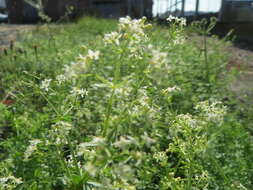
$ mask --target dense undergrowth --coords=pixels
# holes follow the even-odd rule
[[[79,190],[84,189],[137,190],[224,190],[251,189],[253,176],[252,165],[252,137],[249,132],[250,120],[246,111],[241,108],[227,91],[228,78],[229,74],[226,66],[227,56],[223,49],[227,42],[213,37],[206,38],[213,26],[214,20],[208,25],[204,20],[186,28],[185,20],[169,17],[170,27],[163,27],[147,24],[145,19],[133,20],[127,17],[120,19],[119,24],[114,21],[90,18],[85,18],[74,24],[55,26],[51,25],[39,26],[37,30],[25,34],[22,44],[12,45],[1,53],[0,64],[1,99],[0,110],[0,189],[39,190]],[[203,42],[195,41],[193,32],[202,34]]]

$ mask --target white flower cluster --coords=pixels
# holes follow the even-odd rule
[[[124,149],[133,144],[136,144],[137,143],[135,139],[133,137],[127,136],[126,137],[122,136],[121,135],[120,139],[113,144],[115,147],[122,149]]]
[[[177,129],[180,130],[182,129],[180,128],[184,126],[182,125],[186,125],[186,127],[196,128],[197,126],[197,120],[190,114],[181,114],[176,117],[178,121]]]
[[[122,32],[126,31],[132,33],[132,34],[136,34],[136,36],[146,36],[144,29],[150,26],[145,24],[146,20],[146,17],[144,17],[140,19],[131,19],[128,15],[127,17],[121,18],[119,20],[119,30]]]
[[[88,50],[88,54],[84,57],[80,55],[80,59],[84,61],[87,61],[87,59],[90,60],[98,60],[99,58],[100,53],[101,52],[97,51]]]
[[[151,78],[153,78],[157,83],[161,83],[162,81],[167,80],[168,74],[169,74],[171,69],[171,65],[169,64],[170,60],[168,58],[168,54],[157,49],[151,48],[150,49],[150,55],[151,57],[149,61],[148,72]]]
[[[138,90],[138,96],[136,100],[135,101],[135,105],[132,106],[128,108],[128,112],[131,116],[136,118],[142,116],[140,115],[145,115],[151,122],[159,113],[159,108],[154,106],[151,101],[150,97],[147,94],[147,92],[146,87],[144,87]]]
[[[57,76],[56,77],[57,83],[60,85],[66,81],[67,79],[65,75],[61,74]]]
[[[88,91],[82,88],[80,89],[76,87],[73,87],[71,91],[69,92],[75,97],[80,96],[82,99],[83,97],[88,95]]]
[[[88,50],[87,56],[79,55],[78,60],[77,62],[73,62],[69,65],[65,66],[64,72],[64,76],[65,76],[64,80],[67,79],[74,79],[78,77],[81,74],[87,73],[89,70],[91,62],[99,59],[100,52],[98,51],[96,51]],[[63,79],[62,77],[61,79]]]
[[[76,161],[71,154],[69,155],[67,155],[65,159],[64,159],[66,163],[68,168],[76,168],[77,167],[81,170],[83,168],[81,162],[78,161],[77,163]]]
[[[93,137],[93,139],[89,142],[80,143],[77,147],[77,155],[80,156],[84,155],[88,158],[89,157],[91,158],[96,155],[96,152],[93,150],[89,150],[90,147],[100,147],[106,145],[105,139],[102,137],[95,137],[97,136]]]
[[[38,139],[34,139],[29,141],[30,143],[30,145],[29,145],[24,153],[24,161],[28,161],[29,158],[33,153],[34,152],[37,150],[37,145],[41,143],[42,143],[42,141]]]
[[[154,159],[158,162],[163,162],[161,163],[167,162],[168,158],[166,154],[166,152],[162,151],[163,152],[159,152],[155,153],[153,157],[154,157]]]
[[[185,41],[185,37],[181,35],[178,35],[176,39],[173,41],[174,45],[179,45],[184,43]]]
[[[181,88],[177,86],[172,86],[174,87],[169,87],[165,89],[162,90],[162,93],[165,94],[169,94],[174,92],[178,92],[181,91]]]
[[[173,35],[171,37],[173,45],[178,45],[183,44],[186,40],[184,33],[184,27],[187,25],[186,20],[185,18],[181,18],[175,17],[171,15],[167,18],[167,22],[168,21],[174,25],[171,26],[174,28]],[[176,25],[176,28],[174,27],[173,26]]]
[[[222,103],[217,101],[210,104],[209,101],[205,101],[198,103],[198,104],[195,108],[195,109],[200,111],[202,116],[205,117],[205,118],[207,121],[222,122],[225,114],[226,114],[226,107],[222,105]]]
[[[187,25],[186,20],[185,18],[181,17],[181,18],[173,16],[174,15],[170,15],[167,19],[167,21],[171,22],[172,23],[178,24],[179,26],[183,26],[182,27]]]
[[[135,170],[129,165],[124,163],[118,163],[120,164],[116,164],[113,166],[113,170],[114,176],[115,174],[118,178],[123,179],[127,181],[127,180],[131,180],[134,179],[134,174]]]
[[[17,178],[13,176],[9,176],[5,177],[1,177],[0,180],[0,189],[3,190],[1,189],[6,190],[10,190],[15,189],[18,185],[23,183],[21,178]]]
[[[147,87],[144,87],[138,90],[138,98],[137,100],[140,105],[140,106],[150,108],[149,105],[151,100],[150,99],[147,93]]]
[[[70,123],[64,121],[61,121],[57,122],[54,126],[53,124],[52,128],[49,133],[49,136],[52,142],[56,144],[68,144],[67,136],[68,136],[73,127]]]
[[[109,186],[109,189],[118,190],[136,190],[136,187],[133,185],[129,184],[129,182],[125,179],[120,179],[120,182],[116,181],[114,181],[112,186]]]
[[[146,24],[146,17],[144,17],[140,19],[132,19],[128,16],[124,18],[120,18],[119,23],[119,29],[120,33],[124,34],[124,38],[129,40],[129,45],[128,45],[132,55],[132,57],[134,57],[138,59],[141,59],[142,57],[142,53],[143,49],[142,44],[148,41],[149,39],[146,33],[145,34],[145,29],[151,26],[151,24]]]
[[[131,82],[132,82],[130,78],[129,81],[125,82],[124,85],[118,86],[115,88],[115,95],[119,98],[126,98],[132,95],[131,94],[131,93],[133,89],[131,86]]]
[[[82,148],[91,147],[100,146],[105,144],[105,139],[102,137],[93,137],[92,141],[88,142],[86,142],[79,144],[79,147]]]
[[[118,31],[116,32],[112,32],[108,34],[105,34],[104,39],[106,45],[114,45],[119,46],[122,41],[126,41],[128,42],[128,46],[127,46],[131,53],[131,57],[137,58],[138,59],[142,59],[142,53],[143,49],[142,44],[148,41],[148,37],[145,32],[145,29],[152,25],[148,24],[145,24],[146,20],[146,18],[144,17],[140,19],[131,19],[128,15],[127,17],[121,18],[119,20]]]
[[[49,87],[52,80],[53,79],[44,79],[41,83],[41,84],[40,88],[45,91],[47,91],[45,92],[49,91]]]
[[[113,32],[106,34],[105,33],[104,40],[105,44],[108,45],[113,44],[118,46],[119,44],[120,46],[120,40],[122,36],[123,35],[119,33],[114,31],[115,32]]]
[[[164,64],[168,63],[168,54],[166,52],[162,52],[159,50],[152,49],[151,55],[152,55],[150,62],[151,65],[152,63],[154,67],[160,68],[162,66],[167,66]]]

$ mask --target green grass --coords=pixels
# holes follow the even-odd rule
[[[121,21],[119,26],[116,20],[106,20],[86,17],[74,24],[44,25],[38,26],[35,30],[26,33],[20,43],[12,49],[7,50],[7,55],[1,54],[0,61],[0,122],[0,190],[14,189],[23,190],[79,190],[83,189],[138,190],[172,190],[219,189],[224,190],[251,189],[253,176],[252,159],[252,137],[250,133],[250,127],[252,111],[241,106],[227,89],[231,76],[226,66],[228,55],[224,53],[224,47],[230,42],[213,37],[207,37],[213,26],[214,20],[208,26],[204,21],[185,27],[181,20],[172,22],[171,27],[149,26],[144,20],[134,21],[127,19]],[[204,35],[196,38],[196,33]]]

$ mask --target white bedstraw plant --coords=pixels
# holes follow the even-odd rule
[[[53,79],[44,79],[41,83],[41,84],[40,88],[45,91],[47,91],[45,92],[49,91],[50,84],[52,80]]]
[[[0,190],[12,190],[14,189],[19,185],[23,183],[21,178],[17,178],[11,175],[4,177],[0,177]]]
[[[100,52],[98,51],[88,50],[88,52],[85,56],[83,55],[79,55],[78,59],[77,57],[77,62],[73,62],[69,65],[67,65],[65,66],[65,70],[64,75],[66,79],[71,80],[75,80],[81,75],[86,73],[90,70],[91,64],[99,59]]]
[[[169,33],[170,35],[170,40],[172,40],[172,45],[179,45],[184,44],[185,40],[184,27],[185,27],[187,23],[185,18],[181,18],[175,17],[171,15],[167,18],[167,20],[170,24],[171,29]]]
[[[119,20],[118,30],[104,35],[104,41],[106,45],[114,45],[117,47],[117,51],[120,52],[125,51],[127,48],[130,52],[130,57],[132,57],[141,60],[143,55],[142,56],[144,49],[144,44],[149,41],[148,35],[146,34],[145,30],[151,26],[151,24],[146,24],[146,17],[144,17],[140,19],[131,19],[128,15],[127,17],[121,18]],[[122,49],[118,46],[122,45],[120,44],[124,45],[124,49]]]
[[[185,105],[198,97],[193,96],[186,100],[187,94],[177,99],[177,95],[186,91],[184,79],[177,80],[175,61],[172,56],[177,56],[173,51],[177,51],[176,46],[184,43],[184,28],[186,24],[186,19],[169,16],[168,21],[172,23],[169,32],[170,39],[163,47],[153,44],[146,29],[150,27],[146,22],[146,18],[132,19],[130,17],[120,18],[117,30],[104,35],[102,46],[100,50],[91,50],[83,46],[85,53],[78,56],[76,61],[64,67],[63,72],[56,76],[54,81],[50,79],[46,79],[41,82],[40,87],[45,92],[51,91],[55,93],[42,93],[48,103],[40,110],[44,115],[38,117],[41,121],[38,126],[38,131],[43,131],[39,139],[30,140],[29,144],[24,152],[23,159],[27,165],[37,160],[32,157],[43,155],[50,160],[50,165],[56,164],[54,168],[50,168],[47,172],[52,172],[50,187],[58,182],[55,178],[64,176],[66,179],[60,188],[77,190],[82,189],[121,190],[152,189],[171,190],[209,189],[208,184],[209,173],[204,170],[203,163],[198,160],[208,149],[211,134],[208,133],[209,127],[220,127],[226,114],[226,108],[219,102],[204,101],[197,104],[192,112],[187,114],[187,109],[176,109],[181,106],[181,101]],[[21,179],[13,177],[1,177],[0,184],[5,189],[14,189],[17,185],[22,183]],[[38,119],[35,113],[32,120]],[[42,163],[49,167],[53,167],[46,163]],[[22,119],[27,123],[28,119]]]
[[[186,19],[182,17],[181,18],[173,16],[174,15],[170,15],[167,19],[167,21],[171,22],[169,23],[174,23],[182,27],[186,26]]]
[[[104,40],[106,45],[110,45],[112,44],[118,46],[120,45],[120,40],[122,36],[120,33],[114,31],[114,32],[109,33],[104,35]]]
[[[70,123],[64,121],[60,121],[58,122],[52,126],[52,128],[49,132],[49,138],[53,144],[60,145],[68,144],[68,136],[73,127]]]
[[[29,141],[30,143],[30,145],[29,145],[24,153],[24,161],[28,161],[28,160],[33,153],[37,150],[37,145],[41,143],[42,143],[42,141],[38,139],[34,139]]]
[[[205,101],[201,102],[197,105],[196,105],[195,109],[199,111],[202,117],[206,118],[207,122],[211,122],[213,121],[220,124],[224,121],[223,120],[224,116],[226,113],[227,108],[223,105],[222,104],[222,103],[217,101],[215,102],[210,103],[209,101]]]
[[[77,87],[73,87],[71,91],[70,92],[72,95],[76,97],[79,96],[82,98],[88,95],[88,91],[82,88],[81,89]]]

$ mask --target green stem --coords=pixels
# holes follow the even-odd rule
[[[58,146],[57,144],[56,147],[57,150],[56,150],[60,160],[60,163],[63,169],[66,169],[67,172],[70,177],[70,171],[66,163],[63,158],[65,157],[61,154],[61,153],[63,149],[61,145]]]
[[[67,140],[70,148],[70,152],[74,162],[74,164],[76,168],[76,170],[77,170],[79,175],[81,176],[82,174],[79,168],[78,163],[76,159],[74,149],[71,143],[71,140],[69,135],[67,135]]]
[[[109,125],[109,121],[111,114],[112,111],[112,107],[114,100],[115,89],[113,89],[113,90],[108,103],[106,112],[106,116],[104,124],[103,132],[103,136],[105,137],[107,133]]]
[[[117,81],[118,83],[121,76],[121,62],[123,58],[124,52],[124,51],[119,54],[119,58],[116,62],[115,60],[115,66],[114,79],[114,83],[118,84],[117,83]]]
[[[207,47],[207,35],[205,31],[203,38],[204,42],[204,55],[206,70],[206,80],[208,84],[210,81],[209,74],[210,76],[210,71],[208,59],[208,54],[207,50],[208,52]]]
[[[44,94],[44,93],[41,92],[42,97],[45,99],[55,112],[57,115],[60,115],[56,108],[54,106],[48,99]]]

